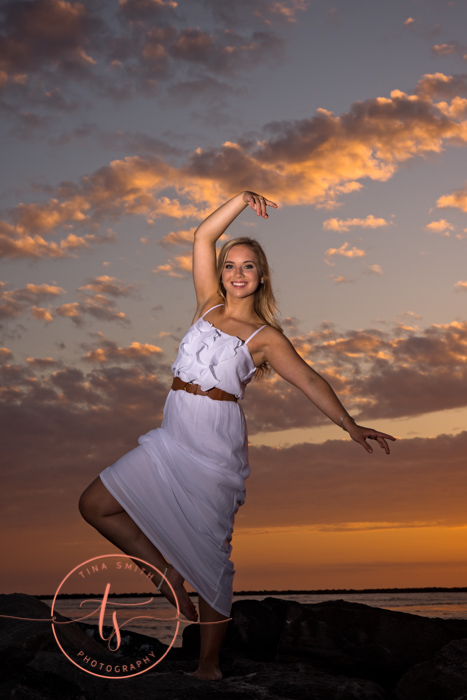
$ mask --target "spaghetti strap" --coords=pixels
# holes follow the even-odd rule
[[[211,311],[214,310],[214,309],[224,305],[223,303],[214,306],[207,310],[201,317],[202,319],[206,315]]]
[[[250,335],[248,339],[245,342],[245,344],[249,344],[247,343],[260,331],[264,328],[267,327],[267,324],[266,324],[262,326]]]

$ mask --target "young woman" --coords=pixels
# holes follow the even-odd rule
[[[261,374],[270,367],[304,393],[328,418],[348,432],[353,440],[372,453],[368,440],[374,440],[389,454],[388,440],[395,440],[391,435],[357,425],[345,410],[329,384],[299,356],[275,319],[275,306],[267,261],[261,246],[250,238],[236,238],[225,244],[216,263],[216,242],[238,215],[249,205],[258,215],[268,219],[267,208],[278,206],[257,193],[245,191],[235,196],[210,215],[197,229],[194,240],[193,271],[197,308],[192,325],[182,340],[173,366],[174,380],[165,405],[162,426],[138,438],[139,446],[102,472],[81,495],[80,508],[83,517],[110,541],[127,554],[150,563],[164,574],[157,587],[171,602],[175,603],[168,581],[175,592],[181,613],[190,621],[197,621],[198,614],[183,585],[185,579],[198,592],[201,640],[200,661],[193,675],[201,679],[220,679],[219,650],[225,634],[231,608],[234,570],[230,557],[234,517],[245,498],[245,480],[249,473],[246,425],[238,399],[243,398],[245,386],[257,372]]]

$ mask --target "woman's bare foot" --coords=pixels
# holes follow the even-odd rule
[[[198,613],[187,592],[183,585],[184,579],[179,572],[176,571],[172,565],[169,565],[167,572],[165,576],[170,583],[177,598],[180,611],[188,620],[196,622],[198,618]],[[159,591],[175,606],[177,605],[173,594],[166,580]]]
[[[200,661],[199,665],[197,670],[193,672],[188,674],[202,680],[220,680],[223,676],[221,671],[218,665],[213,663]]]

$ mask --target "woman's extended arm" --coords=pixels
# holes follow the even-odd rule
[[[266,206],[277,208],[276,204],[253,192],[246,191],[237,195],[225,203],[205,219],[195,231],[193,251],[193,278],[197,300],[198,310],[217,292],[216,257],[216,242],[235,219],[248,205],[260,216],[267,218]]]
[[[362,445],[368,453],[374,452],[365,439],[375,439],[388,455],[390,450],[386,440],[395,440],[394,437],[376,430],[357,425],[349,415],[327,381],[310,367],[298,354],[293,346],[287,338],[274,329],[266,329],[264,338],[266,342],[263,349],[264,356],[273,368],[285,379],[297,387],[332,421],[346,430],[352,439]]]

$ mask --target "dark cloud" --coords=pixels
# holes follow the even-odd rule
[[[86,285],[79,288],[79,291],[88,292],[88,290],[97,294],[106,294],[115,297],[134,297],[138,295],[136,293],[137,287],[134,285],[127,284],[117,278],[106,275],[101,275],[103,276],[88,280]]]
[[[432,52],[437,56],[443,57],[448,56],[455,54],[462,56],[465,54],[467,47],[459,42],[454,40],[445,43],[435,44],[432,48]]]
[[[97,294],[85,296],[82,301],[67,303],[55,308],[54,313],[58,316],[69,318],[75,325],[80,326],[84,324],[87,316],[97,320],[111,322],[116,321],[128,325],[130,321],[124,312],[118,310],[114,301],[109,299],[103,295]]]
[[[79,141],[96,143],[102,148],[114,151],[118,149],[125,153],[131,153],[147,157],[148,155],[175,156],[181,155],[184,151],[179,147],[171,144],[169,139],[160,139],[141,132],[105,131],[98,124],[86,122],[71,131],[64,131],[58,136],[53,137],[48,141],[55,146],[62,146]]]
[[[292,23],[300,20],[299,12],[306,10],[310,3],[309,0],[281,0],[273,2],[269,0],[237,0],[234,2],[220,2],[217,0],[202,0],[203,6],[214,14],[213,16],[227,26],[237,25],[244,26],[246,17],[251,24],[255,22],[264,25],[270,25],[276,23]]]
[[[29,358],[28,356],[27,361],[29,366],[37,369],[48,370],[60,367],[63,363],[52,358]]]
[[[202,96],[210,101],[210,103],[219,103],[221,98],[234,94],[238,94],[238,88],[227,81],[222,81],[217,77],[206,75],[188,80],[182,80],[174,83],[168,87],[167,93],[173,102],[182,106],[193,100]]]
[[[230,73],[242,66],[250,67],[268,56],[277,56],[277,52],[281,50],[283,43],[277,36],[267,32],[254,32],[248,40],[231,30],[227,30],[218,38],[198,28],[190,28],[182,31],[169,49],[170,55],[175,58],[191,64],[196,64],[206,68],[213,73]]]
[[[34,362],[25,367],[9,364],[9,355],[1,368],[0,418],[3,430],[2,453],[4,458],[2,514],[6,525],[32,527],[39,517],[42,525],[57,523],[61,517],[66,524],[77,505],[79,492],[104,468],[137,445],[137,437],[160,424],[163,405],[170,384],[168,376],[156,375],[140,366],[123,367],[97,367],[88,373],[71,366],[59,368],[41,377]],[[347,437],[322,444],[301,444],[283,448],[255,447],[250,448],[251,474],[247,482],[247,505],[238,513],[238,527],[265,528],[287,526],[307,526],[322,529],[352,529],[378,527],[393,527],[429,525],[457,526],[466,524],[465,503],[465,455],[467,447],[467,432],[455,436],[442,435],[432,439],[417,438],[395,442],[390,457],[378,449],[370,456]],[[51,505],[49,489],[57,487],[59,482],[62,497]],[[4,506],[13,502],[17,505],[14,513]],[[335,427],[339,438],[345,435]]]
[[[88,350],[87,354],[82,358],[85,362],[93,363],[101,365],[111,363],[130,362],[134,364],[140,365],[148,371],[154,371],[156,367],[160,364],[159,360],[164,351],[160,347],[147,343],[141,343],[137,341],[132,342],[128,347],[123,348],[118,346],[116,342],[105,337],[102,333],[97,333],[97,339],[92,345],[82,344],[83,349]]]
[[[240,511],[237,522],[244,526],[256,527],[302,525],[348,529],[360,523],[385,523],[390,526],[439,525],[463,525],[467,523],[465,511],[465,480],[464,451],[467,446],[467,431],[456,436],[442,435],[431,439],[417,438],[400,441],[391,445],[391,456],[378,449],[371,455],[364,453],[361,447],[347,440],[328,441],[322,444],[302,444],[286,448],[254,447],[249,451],[252,470],[247,486],[247,506],[244,512]]]
[[[43,114],[60,114],[84,108],[82,90],[116,100],[127,100],[135,94],[151,97],[167,84],[201,82],[220,75],[231,77],[263,61],[277,58],[283,44],[282,40],[260,22],[257,10],[255,28],[243,18],[242,26],[224,28],[208,14],[200,15],[200,21],[208,26],[187,26],[184,18],[179,15],[177,3],[159,0],[130,0],[123,2],[73,2],[65,0],[7,0],[0,9],[0,88],[4,98],[0,106],[7,115],[15,116],[22,106],[22,122],[13,132],[16,136],[31,135],[33,131],[27,129],[28,123],[36,129],[52,129],[51,123]],[[275,2],[268,14],[292,20],[300,2]],[[192,99],[201,95],[192,91]]]
[[[178,16],[177,11],[178,3],[172,0],[120,0],[119,5],[119,12],[124,22],[131,21],[141,21],[148,20],[152,22],[162,22],[166,20],[174,20]]]
[[[449,99],[460,96],[467,96],[467,74],[462,74],[446,75],[438,73],[424,75],[419,81],[416,88],[416,94],[425,95],[431,98],[435,97]]]
[[[9,363],[13,358],[13,353],[8,348],[4,347],[0,348],[0,363]]]
[[[15,318],[28,312],[34,311],[35,305],[42,302],[51,300],[65,294],[65,290],[56,285],[42,284],[38,285],[34,284],[28,284],[24,287],[11,290],[7,289],[6,283],[0,283],[0,318],[7,319]]]
[[[95,369],[88,373],[72,367],[62,368],[41,378],[33,366],[23,367],[3,365],[1,369],[0,418],[2,425],[2,454],[4,461],[2,508],[3,515],[13,528],[19,516],[23,527],[33,527],[40,517],[41,528],[55,522],[68,523],[69,517],[78,519],[77,500],[84,487],[104,468],[137,445],[137,437],[161,423],[163,401],[168,390],[168,381],[134,366],[124,369],[117,366]],[[56,488],[58,498],[54,500],[52,494]]]
[[[440,326],[432,326],[422,331],[398,327],[391,332],[372,329],[339,334],[329,325],[318,331],[290,338],[304,359],[329,381],[350,413],[360,416],[362,422],[371,424],[377,419],[419,415],[442,410],[467,406],[466,384],[467,380],[467,323],[455,322]],[[280,378],[274,377],[269,381],[254,381],[248,390],[248,400],[245,405],[250,433],[309,426],[326,423],[327,419],[311,404],[302,393]]]
[[[85,49],[90,43],[92,37],[102,29],[102,20],[92,12],[92,4],[77,2],[67,2],[63,0],[8,0],[1,5],[0,42],[0,68],[9,73],[16,74],[31,71],[35,72],[46,65],[69,70],[75,65],[83,69],[89,61]]]

